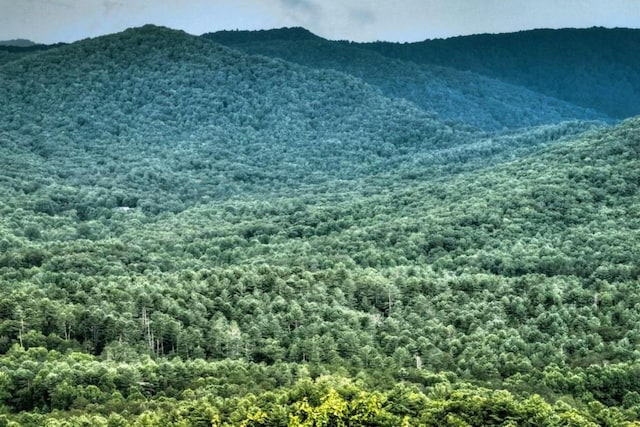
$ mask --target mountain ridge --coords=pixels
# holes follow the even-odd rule
[[[12,39],[10,40],[1,40],[0,42],[0,46],[26,47],[33,46],[37,44],[37,43],[27,39]]]
[[[485,130],[496,130],[546,124],[571,119],[611,120],[605,113],[581,107],[559,99],[553,98],[526,87],[491,76],[443,65],[416,61],[406,57],[390,57],[366,44],[326,40],[321,38],[298,37],[294,35],[307,30],[285,28],[266,32],[227,32],[207,33],[200,36],[252,54],[260,54],[283,59],[314,68],[333,69],[353,75],[379,88],[388,96],[407,99],[426,111],[434,111],[441,119],[470,124]],[[388,44],[397,48],[417,45],[413,44]]]
[[[579,105],[598,109],[614,117],[622,118],[640,114],[640,105],[637,100],[640,89],[640,82],[637,77],[640,64],[634,55],[627,54],[640,49],[640,30],[623,28],[607,29],[599,26],[587,29],[562,29],[558,30],[544,29],[498,34],[487,34],[431,40],[407,44],[379,43],[367,43],[362,45],[390,57],[410,59],[417,62],[449,66],[462,70],[468,70],[503,79]]]
[[[72,158],[95,163],[95,167],[126,187],[127,181],[114,175],[114,170],[134,181],[142,182],[145,175],[158,176],[153,163],[174,144],[183,147],[182,157],[174,159],[175,177],[194,165],[213,169],[214,173],[198,193],[224,194],[239,186],[249,186],[253,180],[273,183],[273,190],[295,184],[293,177],[302,185],[317,179],[327,179],[326,170],[332,170],[341,177],[369,174],[363,167],[353,168],[345,161],[355,158],[365,159],[371,170],[389,170],[392,166],[388,159],[392,153],[412,152],[421,147],[462,143],[468,132],[454,129],[405,102],[386,99],[375,89],[348,75],[306,69],[285,62],[249,56],[199,38],[164,28],[147,26],[110,36],[87,40],[26,56],[0,66],[0,72],[5,83],[0,89],[7,102],[0,106],[3,119],[0,125],[7,141],[27,142],[34,154],[65,164]],[[127,170],[127,157],[141,161],[148,170],[137,177]],[[302,146],[309,157],[301,163],[293,147]],[[81,185],[82,177],[71,174],[67,178]],[[185,192],[180,196],[196,201],[199,196]],[[140,151],[133,156],[127,154],[135,145]],[[392,130],[387,135],[379,132],[380,126]],[[103,178],[104,186],[113,185],[114,181]],[[119,154],[126,162],[116,162]],[[162,209],[159,202],[154,209]]]

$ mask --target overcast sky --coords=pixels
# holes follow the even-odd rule
[[[0,0],[0,40],[24,38],[43,43],[66,42],[121,31],[129,27],[151,23],[184,30],[192,34],[228,29],[264,29],[291,26],[302,26],[325,38],[361,41],[387,40],[392,41],[412,41],[488,32],[506,32],[537,28],[587,27],[595,26],[640,28],[640,0]]]

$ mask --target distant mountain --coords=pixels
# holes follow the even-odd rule
[[[359,47],[369,49],[391,58],[406,60],[422,64],[440,65],[481,74],[526,87],[532,90],[588,108],[595,109],[616,118],[623,118],[640,114],[640,56],[633,53],[640,51],[640,29],[617,29],[591,28],[589,29],[535,30],[504,34],[488,34],[432,40],[415,43],[388,43],[384,42],[360,44]]]
[[[0,46],[7,46],[22,47],[26,47],[36,45],[36,43],[26,39],[11,39],[13,40],[8,40],[0,41]]]
[[[178,211],[207,197],[228,198],[248,191],[255,194],[286,193],[310,186],[340,187],[345,180],[367,180],[367,186],[377,186],[375,176],[391,175],[397,178],[425,179],[491,165],[594,127],[589,123],[568,123],[490,135],[443,122],[406,100],[385,97],[379,90],[350,75],[326,69],[311,69],[280,60],[251,56],[181,32],[150,25],[113,35],[83,41],[30,54],[0,66],[0,95],[7,101],[0,106],[0,126],[7,149],[14,149],[3,158],[19,183],[24,177],[40,175],[33,168],[51,170],[36,186],[45,200],[35,208],[51,213],[74,209],[84,218],[103,215],[105,206],[142,206],[147,212]],[[87,164],[91,164],[91,176],[87,176]],[[19,192],[22,184],[10,184]]]
[[[42,51],[52,49],[65,45],[64,43],[58,43],[49,45],[30,43],[31,44],[26,43],[12,44],[0,44],[0,65],[6,62],[18,59],[24,56],[30,55]]]
[[[326,42],[327,40],[310,32],[309,30],[301,27],[284,27],[286,28],[250,31],[246,30],[225,30],[212,33],[203,34],[204,37],[215,41],[221,44],[227,45],[250,44],[258,42],[281,41],[289,41],[293,42],[310,41]]]
[[[425,110],[435,112],[441,119],[466,124],[487,130],[525,127],[576,119],[587,120],[607,120],[607,115],[594,110],[580,107],[495,78],[490,78],[468,71],[460,71],[453,68],[390,58],[368,49],[366,44],[328,41],[300,28],[284,28],[279,30],[259,31],[226,31],[204,34],[205,38],[251,54],[259,54],[283,59],[313,68],[337,70],[357,77],[381,89],[385,95],[409,100]]]

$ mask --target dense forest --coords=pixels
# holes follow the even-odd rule
[[[506,48],[505,71],[463,70],[404,51],[424,46],[330,42],[301,29],[207,34],[199,37],[164,28],[147,26],[66,45],[0,50],[0,245],[0,426],[615,426],[640,424],[640,119],[598,106],[627,102],[613,89],[603,103],[581,103],[553,93],[505,77],[515,54]],[[601,29],[574,33],[575,43],[607,45]],[[623,45],[634,43],[636,32],[616,32]],[[604,69],[596,64],[583,70],[588,81]],[[576,51],[579,61],[595,61],[593,54]],[[565,31],[546,33],[564,41]]]
[[[429,40],[413,44],[371,43],[366,47],[390,57],[404,58],[419,63],[436,64],[476,72],[501,79],[575,104],[605,112],[612,117],[621,118],[640,114],[640,77],[636,71],[640,65],[637,55],[629,54],[640,49],[640,32],[636,29],[594,27],[589,29],[538,30],[496,35],[488,34],[453,38],[445,40]]]
[[[226,31],[204,34],[203,37],[248,53],[280,58],[309,67],[336,70],[355,76],[380,89],[388,96],[407,99],[420,108],[435,113],[440,119],[469,125],[491,131],[556,123],[567,120],[611,120],[608,112],[589,105],[585,108],[566,101],[562,97],[556,98],[529,86],[509,83],[512,79],[499,79],[488,73],[468,67],[464,64],[450,63],[433,59],[430,51],[426,52],[421,44],[390,44],[395,49],[406,48],[408,53],[404,56],[392,50],[375,49],[367,44],[325,40],[299,28],[286,28],[277,30],[259,31]],[[544,82],[556,81],[555,69],[535,74]],[[514,69],[510,62],[502,61],[500,70],[507,70],[515,75],[520,75],[520,69]],[[591,72],[586,77],[599,80],[601,75]],[[581,79],[573,73],[567,73],[574,82]],[[514,51],[507,59],[515,62],[516,55]],[[467,58],[467,49],[459,54]],[[518,54],[526,53],[527,49],[521,49]],[[496,45],[496,40],[491,39],[492,46]],[[448,51],[442,55],[448,58]]]

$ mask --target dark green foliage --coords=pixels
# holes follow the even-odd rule
[[[640,78],[637,72],[640,63],[637,55],[631,53],[640,50],[640,31],[636,29],[608,29],[595,27],[588,29],[536,30],[505,34],[489,34],[468,36],[406,44],[386,43],[375,43],[359,45],[386,56],[420,63],[445,66],[460,70],[467,70],[523,86],[540,93],[603,112],[612,117],[623,118],[640,114]]]
[[[224,31],[206,34],[201,37],[250,53],[279,58],[313,68],[337,70],[357,77],[382,90],[387,96],[406,99],[424,110],[436,113],[439,118],[488,130],[497,130],[555,123],[565,120],[606,120],[608,114],[580,107],[517,85],[472,72],[463,67],[442,66],[435,62],[419,62],[407,55],[398,58],[386,56],[387,50],[377,52],[367,44],[329,41],[313,35],[302,28],[287,28],[278,30],[249,32],[245,31]],[[408,46],[391,44],[389,48],[393,53]]]

